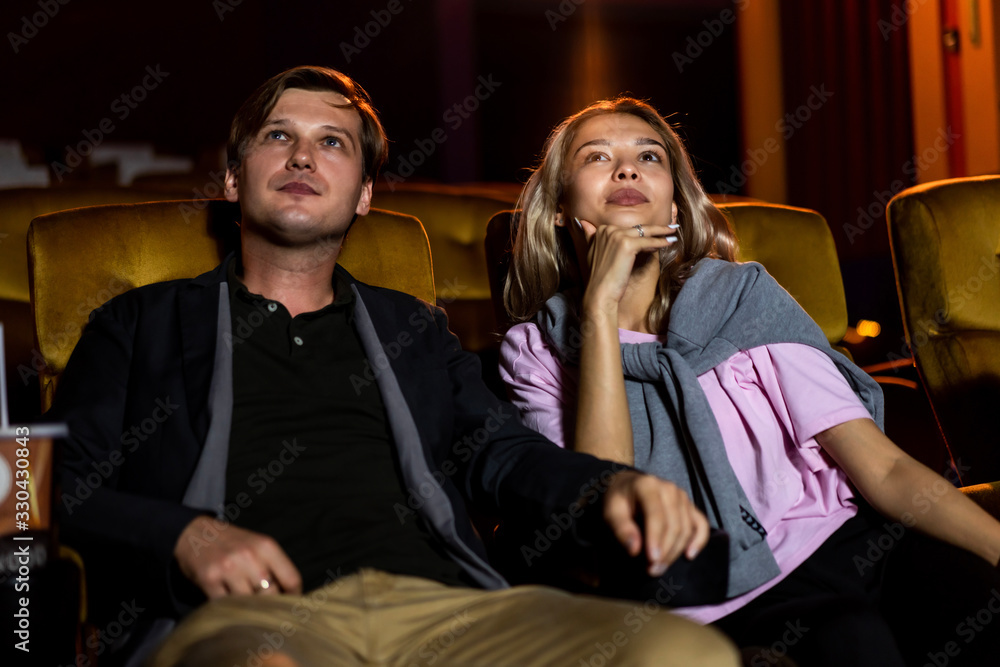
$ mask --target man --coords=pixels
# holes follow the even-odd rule
[[[695,555],[707,539],[707,522],[675,486],[598,459],[561,450],[519,424],[511,407],[496,400],[481,381],[476,357],[462,352],[441,311],[409,296],[359,283],[335,263],[354,217],[368,213],[373,180],[387,153],[385,135],[363,89],[338,71],[297,67],[267,81],[240,109],[231,129],[225,197],[241,206],[241,251],[207,275],[133,290],[97,310],[67,367],[51,414],[71,427],[61,478],[66,490],[106,460],[123,460],[89,499],[64,507],[64,535],[114,587],[113,600],[131,600],[137,616],[118,655],[147,653],[180,616],[210,598],[164,642],[152,664],[429,664],[577,664],[611,651],[630,664],[735,664],[734,652],[714,631],[659,612],[632,619],[633,605],[573,596],[546,588],[510,587],[489,564],[464,508],[467,502],[492,513],[544,527],[558,513],[583,514],[573,525],[560,524],[564,541],[599,539],[602,518],[629,552],[646,556],[655,576],[676,558]],[[129,428],[153,415],[158,429],[135,444]],[[233,337],[234,322],[256,322],[249,336]],[[387,355],[380,341],[402,341],[408,341],[398,354]]]

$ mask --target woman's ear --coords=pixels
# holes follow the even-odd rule
[[[554,225],[557,227],[566,227],[567,219],[564,211],[560,208],[555,214],[554,219]]]
[[[671,224],[676,224],[678,219],[678,208],[676,202],[672,202],[671,209],[672,209],[671,220]]]

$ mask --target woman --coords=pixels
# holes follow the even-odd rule
[[[500,369],[524,421],[557,443],[655,473],[675,483],[691,503],[680,500],[673,556],[693,557],[704,542],[704,518],[731,535],[728,600],[720,604],[682,609],[681,614],[717,624],[739,642],[785,650],[806,664],[903,664],[891,633],[910,660],[924,660],[938,651],[956,665],[953,647],[972,665],[975,652],[994,656],[1000,624],[965,643],[956,632],[956,622],[987,604],[1000,558],[1000,524],[937,475],[901,451],[881,433],[882,393],[870,378],[829,346],[819,329],[758,264],[734,264],[736,241],[727,223],[702,190],[679,138],[654,109],[635,99],[621,98],[594,104],[564,121],[549,136],[540,165],[526,185],[504,302],[516,324],[503,339]],[[879,606],[880,595],[897,601],[913,592],[905,551],[946,551],[948,578],[955,569],[974,581],[948,583],[970,595],[946,610],[921,590],[919,612],[907,617]],[[893,558],[874,558],[870,545],[886,545],[885,535],[895,545]],[[938,539],[920,542],[909,535],[913,527]],[[811,631],[791,632],[801,620]]]

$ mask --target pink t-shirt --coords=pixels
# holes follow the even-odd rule
[[[747,593],[717,605],[681,608],[675,612],[704,623],[712,622],[739,608],[774,585],[807,559],[821,544],[857,511],[846,475],[826,454],[815,439],[816,434],[843,422],[871,416],[826,354],[808,345],[787,343],[757,347],[738,353],[698,377],[721,430],[728,458],[759,520],[768,534],[766,539],[782,572],[777,578]],[[564,416],[572,420],[578,388],[578,370],[559,363],[535,323],[522,323],[510,329],[501,346],[500,370],[525,425],[540,432],[561,446],[565,446]],[[665,342],[666,338],[619,329],[621,343]]]

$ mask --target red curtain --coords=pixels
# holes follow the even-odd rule
[[[888,240],[884,218],[885,205],[892,194],[914,183],[912,126],[905,0],[810,0],[806,2],[781,2],[781,21],[789,203],[819,210],[829,220],[842,262],[888,255]],[[915,11],[934,11],[919,4]]]

